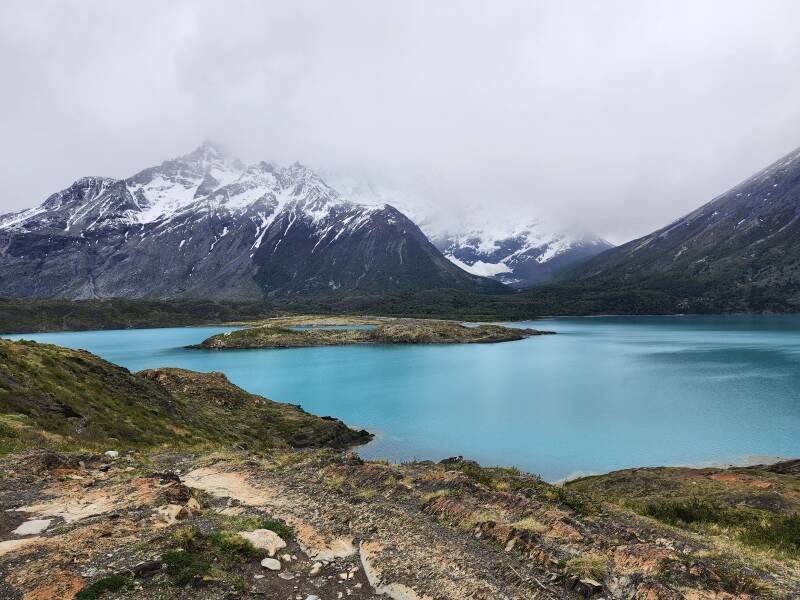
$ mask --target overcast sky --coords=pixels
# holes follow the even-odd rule
[[[398,187],[433,203],[432,211],[459,227],[463,222],[518,223],[542,216],[563,226],[591,231],[618,243],[646,233],[687,212],[800,145],[800,1],[641,1],[375,1],[264,2],[0,0],[0,213],[32,206],[83,175],[125,176],[191,150],[205,138],[219,139],[245,161],[301,162],[327,171],[349,174]]]

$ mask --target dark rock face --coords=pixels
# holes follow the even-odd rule
[[[37,208],[0,217],[0,296],[79,299],[116,297],[133,298],[200,298],[234,300],[258,300],[267,297],[339,292],[383,293],[438,288],[455,288],[473,291],[503,291],[498,283],[466,273],[445,259],[409,219],[390,206],[365,206],[343,199],[311,170],[299,164],[280,169],[263,162],[248,167],[207,143],[193,152],[123,180],[87,176],[49,198]]]
[[[572,280],[606,287],[621,286],[667,290],[675,297],[675,310],[689,309],[795,312],[800,309],[800,148],[690,214],[651,234],[608,251],[588,262],[571,275]]]

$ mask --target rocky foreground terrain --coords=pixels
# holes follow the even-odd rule
[[[0,483],[0,568],[3,598],[191,598],[360,599],[388,597],[398,600],[482,598],[605,598],[670,599],[796,598],[800,591],[795,547],[795,557],[741,544],[723,534],[699,535],[567,488],[556,487],[511,469],[485,469],[462,459],[394,465],[363,461],[350,452],[287,449],[255,454],[243,452],[89,454],[34,450],[4,458]],[[758,472],[713,470],[689,473],[697,482],[766,481]],[[783,486],[797,490],[797,476],[773,473],[768,478],[776,497],[792,497]]]
[[[290,328],[283,322],[300,322],[296,319],[278,319],[268,320],[257,325],[212,336],[192,348],[216,350],[258,348],[287,348],[360,344],[439,344],[462,343],[494,343],[519,340],[536,335],[553,333],[524,328],[512,328],[495,325],[482,325],[470,327],[451,321],[419,320],[410,319],[378,320],[340,318],[337,323],[330,326],[315,324],[305,329]],[[369,328],[353,329],[337,328],[352,325],[375,325]]]
[[[395,464],[363,461],[348,447],[369,440],[370,434],[240,390],[220,375],[161,368],[134,374],[90,354],[47,345],[0,341],[0,598],[35,600],[71,598],[216,599],[253,598],[312,600],[392,598],[396,600],[580,598],[721,600],[800,597],[800,468],[797,461],[748,468],[634,469],[553,485],[512,468],[486,468],[463,458]]]

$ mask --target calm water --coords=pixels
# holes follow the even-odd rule
[[[225,328],[191,328],[70,333],[17,336],[89,350],[133,370],[159,366],[177,366],[201,371],[222,370],[235,384],[275,400],[300,404],[313,413],[340,417],[347,423],[376,432],[379,438],[359,451],[365,457],[438,459],[460,454],[487,464],[515,465],[553,480],[578,473],[597,472],[632,466],[740,461],[752,456],[800,456],[800,317],[635,317],[545,320],[523,325],[558,331],[559,335],[491,345],[409,346],[366,346],[214,352],[181,349]]]

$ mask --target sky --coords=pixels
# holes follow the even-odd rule
[[[206,139],[216,139],[245,161],[300,162],[335,176],[344,176],[398,190],[418,204],[413,210],[453,230],[469,226],[508,227],[538,219],[564,229],[592,233],[618,244],[645,234],[694,209],[800,145],[800,2],[789,0],[472,1],[388,0],[292,1],[0,0],[0,214],[30,207],[84,175],[124,177],[190,151]]]

